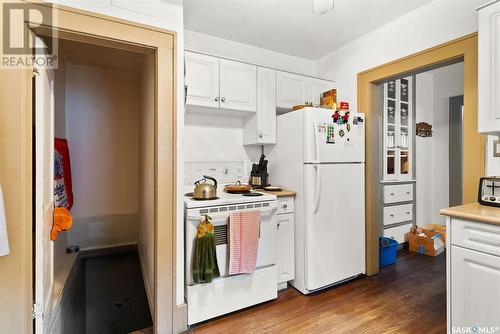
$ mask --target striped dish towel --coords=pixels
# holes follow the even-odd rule
[[[231,275],[235,274],[250,273],[254,272],[256,264],[260,227],[260,211],[243,211],[241,212],[236,212],[231,214],[229,220],[229,274]]]

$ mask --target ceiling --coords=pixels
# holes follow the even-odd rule
[[[308,59],[315,60],[384,25],[431,1],[432,0],[335,0],[335,6],[333,10],[325,14],[313,15],[312,6],[312,0],[184,0],[184,25],[186,30],[190,30],[275,51]]]

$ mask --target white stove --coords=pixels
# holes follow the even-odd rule
[[[219,185],[220,189],[217,190],[218,199],[208,200],[196,200],[189,196],[185,196],[184,199],[185,207],[188,209],[201,208],[205,208],[221,206],[242,204],[274,201],[278,198],[274,195],[263,193],[259,193],[263,196],[245,196],[242,194],[233,194],[227,193],[223,191],[224,185]]]
[[[213,162],[205,163],[187,162],[185,166],[184,194],[188,194],[194,190],[194,183],[203,178],[203,174],[214,177],[218,183],[217,193],[218,199],[208,200],[196,200],[189,196],[184,196],[184,201],[186,209],[199,208],[203,208],[235,204],[241,204],[259,202],[273,201],[278,198],[274,195],[264,193],[260,196],[245,196],[242,194],[232,194],[224,192],[224,186],[230,184],[235,184],[238,180],[242,183],[247,183],[246,170],[243,162]]]
[[[196,200],[189,196],[184,196],[185,210],[185,260],[186,298],[188,306],[188,324],[190,325],[229,313],[244,308],[277,298],[277,274],[276,269],[277,247],[277,196],[262,193],[262,196],[250,197],[239,194],[230,194],[223,191],[225,185],[233,184],[237,181],[245,183],[246,170],[243,162],[213,162],[209,163],[185,163],[185,193],[193,192],[194,183],[206,175],[214,177],[218,183],[217,195],[219,199],[209,200]],[[251,210],[260,212],[260,228],[256,267],[252,274],[228,275],[228,228],[232,213]],[[192,278],[191,269],[191,262],[198,225],[202,219],[204,213],[211,216],[215,231],[215,236],[217,260],[221,276],[210,283],[195,283]]]

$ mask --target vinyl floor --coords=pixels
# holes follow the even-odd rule
[[[86,333],[91,334],[123,334],[152,326],[152,321],[143,280],[137,251],[125,253],[95,257],[83,260],[85,265],[86,325]]]

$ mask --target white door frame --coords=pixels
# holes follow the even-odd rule
[[[50,231],[52,226],[53,204],[54,144],[54,74],[52,70],[34,67],[34,81],[35,99],[34,103],[35,143],[34,149],[35,155],[35,195],[34,220],[35,228],[34,249],[35,273],[33,317],[35,321],[35,333],[44,333],[47,323],[43,321],[49,318],[53,299],[54,265],[54,243],[50,239]],[[41,48],[45,45],[39,37],[35,37],[36,45]]]

